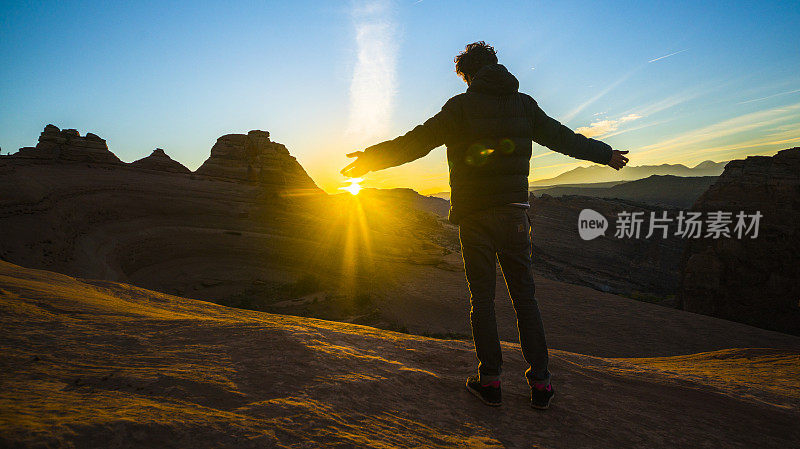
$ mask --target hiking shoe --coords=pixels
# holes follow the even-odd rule
[[[538,409],[548,409],[551,401],[554,396],[554,390],[551,384],[535,383],[531,390],[531,407]]]
[[[486,384],[481,383],[478,375],[474,375],[467,378],[466,386],[468,390],[485,404],[491,406],[501,406],[501,394],[500,381],[498,380],[492,381]]]

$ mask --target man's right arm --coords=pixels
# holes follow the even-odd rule
[[[433,149],[443,144],[458,131],[459,113],[457,95],[446,102],[441,111],[404,135],[391,140],[382,142],[367,148],[361,152],[350,153],[347,157],[357,157],[357,160],[346,167],[340,172],[346,176],[357,177],[371,171],[375,171],[400,165],[420,158],[426,155]]]
[[[552,150],[578,159],[587,160],[600,164],[607,165],[612,159],[612,148],[603,142],[578,134],[556,120],[548,116],[531,97],[527,97],[528,104],[528,118],[531,124],[533,141]]]

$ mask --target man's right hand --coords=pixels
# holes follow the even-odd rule
[[[629,161],[629,160],[625,155],[629,153],[629,151],[624,151],[612,150],[612,156],[608,164],[608,165],[616,170],[619,170],[625,166]]]
[[[365,152],[361,151],[357,151],[345,155],[350,158],[356,158],[356,160],[351,163],[339,172],[348,177],[357,178],[362,176],[372,170],[371,169],[368,164],[366,158],[363,158]]]

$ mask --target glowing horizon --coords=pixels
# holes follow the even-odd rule
[[[345,181],[350,183],[350,185],[342,187],[338,187],[339,190],[343,190],[348,192],[352,195],[357,195],[362,190],[362,186],[360,184],[363,180],[363,178],[350,178]]]

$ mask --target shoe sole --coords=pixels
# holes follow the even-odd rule
[[[486,405],[494,407],[498,407],[502,405],[502,402],[498,402],[496,403],[485,400],[477,390],[475,390],[468,385],[466,385],[467,390],[476,397],[482,402]]]
[[[531,406],[533,408],[539,410],[544,410],[548,409],[551,402],[554,397],[554,393],[548,400],[547,404],[546,404],[542,406],[536,405],[532,403]]]

